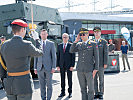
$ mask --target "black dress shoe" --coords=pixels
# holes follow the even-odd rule
[[[103,99],[103,95],[99,95],[99,99]]]
[[[62,93],[57,97],[62,97],[66,95]]]
[[[99,97],[99,95],[94,95],[94,99],[100,98]]]
[[[0,87],[0,90],[4,89],[2,88],[4,87]]]
[[[72,97],[72,93],[69,93],[69,96],[67,97],[71,98]]]

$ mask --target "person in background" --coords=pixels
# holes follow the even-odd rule
[[[70,48],[70,52],[73,53],[78,52],[78,60],[76,70],[77,68],[77,74],[79,82],[80,88],[81,88],[82,100],[93,100],[94,98],[94,80],[93,80],[97,71],[98,71],[99,67],[99,58],[98,47],[96,43],[96,42],[93,41],[88,39],[89,34],[88,31],[82,28],[81,27],[80,32],[77,37],[73,44],[72,44]],[[81,36],[82,42],[79,42],[80,38]]]
[[[40,34],[41,38],[41,45],[43,49],[43,53],[44,53],[43,55],[37,58],[36,58],[34,66],[34,70],[35,74],[38,74],[39,83],[40,83],[41,96],[42,100],[51,100],[52,92],[52,78],[54,71],[55,73],[56,63],[56,52],[54,42],[51,41],[47,39],[48,34],[46,30],[47,29],[42,29]]]
[[[5,36],[1,36],[0,39],[1,42],[0,47],[1,49],[2,44],[5,42],[6,38]],[[3,89],[3,78],[0,78],[0,90]],[[2,66],[1,65],[1,67],[2,67]]]
[[[128,51],[128,47],[125,43],[125,41],[122,41],[122,44],[120,50],[121,48],[122,58],[124,70],[126,70],[125,64],[125,60],[126,60],[128,67],[128,68],[130,72],[130,67],[127,56]]]
[[[99,51],[99,69],[95,76],[94,81],[95,94],[94,99],[100,98],[98,99],[103,99],[104,89],[104,69],[107,68],[108,54],[108,44],[106,40],[101,38],[101,28],[100,27],[96,27],[93,29],[95,38],[94,41],[97,42],[98,47]],[[99,83],[98,81],[99,78]]]
[[[109,53],[114,53],[115,49],[115,43],[114,45],[111,38],[109,41]]]
[[[68,42],[69,38],[69,35],[67,33],[63,33],[62,37],[63,43],[59,44],[57,50],[57,70],[60,71],[61,81],[61,94],[58,96],[61,97],[65,96],[65,76],[67,71],[68,85],[69,86],[68,91],[69,95],[68,96],[70,99],[72,96],[72,73],[75,63],[75,53],[71,53],[69,52],[71,45],[72,44]]]

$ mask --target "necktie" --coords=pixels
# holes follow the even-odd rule
[[[65,43],[63,49],[63,50],[65,54],[66,45]]]
[[[43,51],[45,47],[45,42],[43,40]]]

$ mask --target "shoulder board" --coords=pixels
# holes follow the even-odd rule
[[[81,42],[76,43],[81,45],[83,43]]]
[[[90,40],[91,43],[96,43],[95,40]]]
[[[106,40],[102,38],[101,40],[106,41]]]

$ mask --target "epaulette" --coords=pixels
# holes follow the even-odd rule
[[[102,39],[104,38],[100,39],[106,41],[106,39]]]
[[[82,43],[83,42],[78,42],[77,44],[81,45]]]
[[[95,43],[96,43],[95,40],[90,40],[90,42]]]

